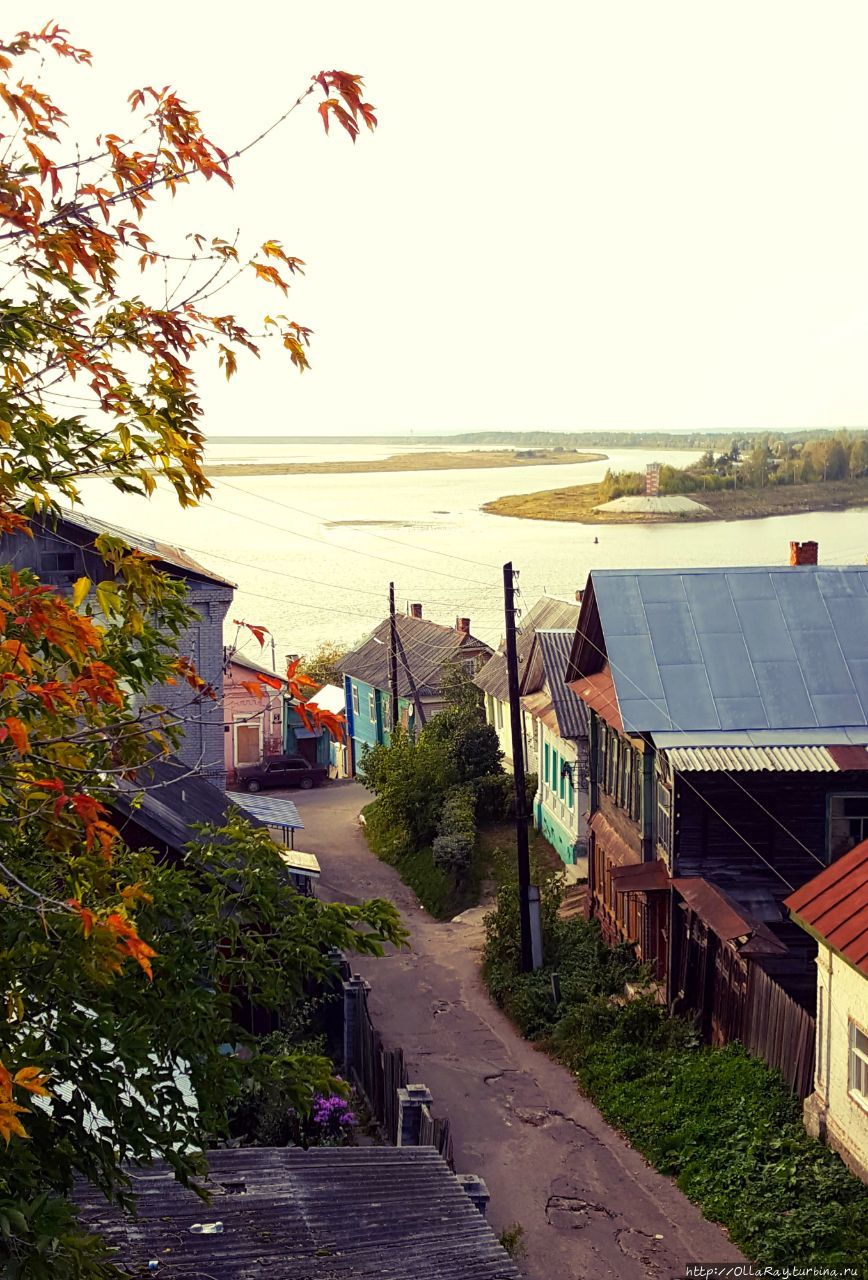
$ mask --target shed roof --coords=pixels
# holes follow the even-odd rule
[[[868,841],[864,841],[837,859],[784,901],[795,921],[826,943],[862,974],[868,977]]]
[[[628,732],[677,731],[681,733],[736,730],[811,731],[868,725],[868,566],[834,567],[801,566],[680,570],[596,570],[590,575],[570,659],[570,680],[598,672],[608,659],[623,725]]]
[[[542,596],[521,620],[517,632],[517,651],[520,673],[529,660],[535,634],[539,629],[566,628],[574,632],[579,614],[579,604],[546,596]],[[507,666],[505,653],[502,645],[480,671],[474,681],[479,688],[501,701],[508,702],[509,698]],[[537,692],[538,688],[525,683],[523,692],[527,694]]]
[[[161,542],[145,534],[101,520],[79,509],[65,509],[58,518],[57,522],[98,536],[105,534],[121,538],[129,545],[144,552],[169,568],[183,571],[184,575],[213,582],[233,588],[236,584],[200,564],[187,551],[172,544]],[[56,526],[49,517],[45,517],[40,521],[34,521],[49,535]]]
[[[490,653],[491,649],[486,643],[456,629],[427,619],[398,614],[396,618],[397,635],[420,697],[437,697],[441,693],[444,668],[479,650]],[[389,688],[389,618],[377,626],[370,636],[341,660],[341,668],[345,674],[383,691]],[[397,664],[398,694],[405,699],[413,694],[399,646]]]
[[[98,1190],[77,1186],[75,1197],[85,1222],[118,1250],[117,1262],[135,1274],[145,1274],[149,1259],[158,1259],[161,1280],[199,1280],[206,1275],[225,1280],[252,1280],[265,1275],[271,1280],[459,1280],[519,1280],[519,1272],[439,1154],[432,1147],[381,1147],[357,1148],[247,1148],[209,1152],[211,1205],[177,1182],[164,1162],[131,1173],[134,1193],[139,1197],[136,1220],[107,1205]],[[191,1227],[220,1221],[220,1233],[195,1233]]]
[[[241,792],[227,792],[227,800],[243,811],[246,817],[251,815],[258,821],[272,827],[280,827],[292,830],[303,830],[304,826],[295,803],[286,798]]]
[[[160,846],[179,852],[195,837],[194,824],[224,826],[228,820],[231,801],[225,792],[175,756],[166,756],[138,769],[135,780],[121,780],[112,808],[122,816],[119,828],[123,836],[125,823],[133,822]]]

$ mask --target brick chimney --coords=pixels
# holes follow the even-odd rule
[[[790,541],[790,558],[789,562],[791,566],[812,565],[816,566],[818,562],[818,543],[813,541],[800,542]]]
[[[464,635],[469,635],[470,629],[470,619],[465,617],[457,617],[456,620],[455,628],[458,633]]]
[[[422,618],[422,603],[410,603],[410,617],[420,619]]]

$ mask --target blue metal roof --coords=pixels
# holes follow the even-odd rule
[[[258,794],[227,792],[225,798],[269,826],[287,828],[294,830],[303,830],[304,826],[295,804],[291,800]]]
[[[629,731],[810,730],[868,725],[868,566],[832,568],[805,566],[687,570],[593,571],[591,578],[608,660],[625,729]]]

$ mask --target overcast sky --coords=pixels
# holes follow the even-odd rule
[[[84,142],[100,128],[126,132],[126,94],[138,85],[171,83],[201,111],[213,137],[231,150],[281,113],[318,69],[336,67],[363,73],[382,125],[353,146],[344,134],[325,137],[311,101],[235,167],[237,191],[224,195],[215,184],[178,196],[178,226],[217,234],[240,227],[249,244],[274,236],[309,265],[285,310],[315,330],[311,372],[300,379],[277,354],[249,367],[228,389],[220,377],[204,377],[208,432],[268,434],[493,428],[702,428],[864,425],[868,420],[868,9],[863,0],[727,0],[536,0],[443,0],[427,7],[394,0],[294,4],[67,1],[66,8],[5,0],[6,31],[57,17],[94,55],[94,68],[69,74],[51,65],[49,78]],[[230,302],[252,321],[276,305],[265,287],[252,282]]]

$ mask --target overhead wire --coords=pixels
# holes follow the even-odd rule
[[[441,556],[484,568],[499,569],[499,565],[474,559],[437,549],[430,548],[366,529],[367,535],[413,550],[417,550],[429,554]],[[215,477],[216,483],[246,496],[265,501],[312,519],[325,520],[323,516],[281,501],[266,495],[252,493],[219,477]]]

